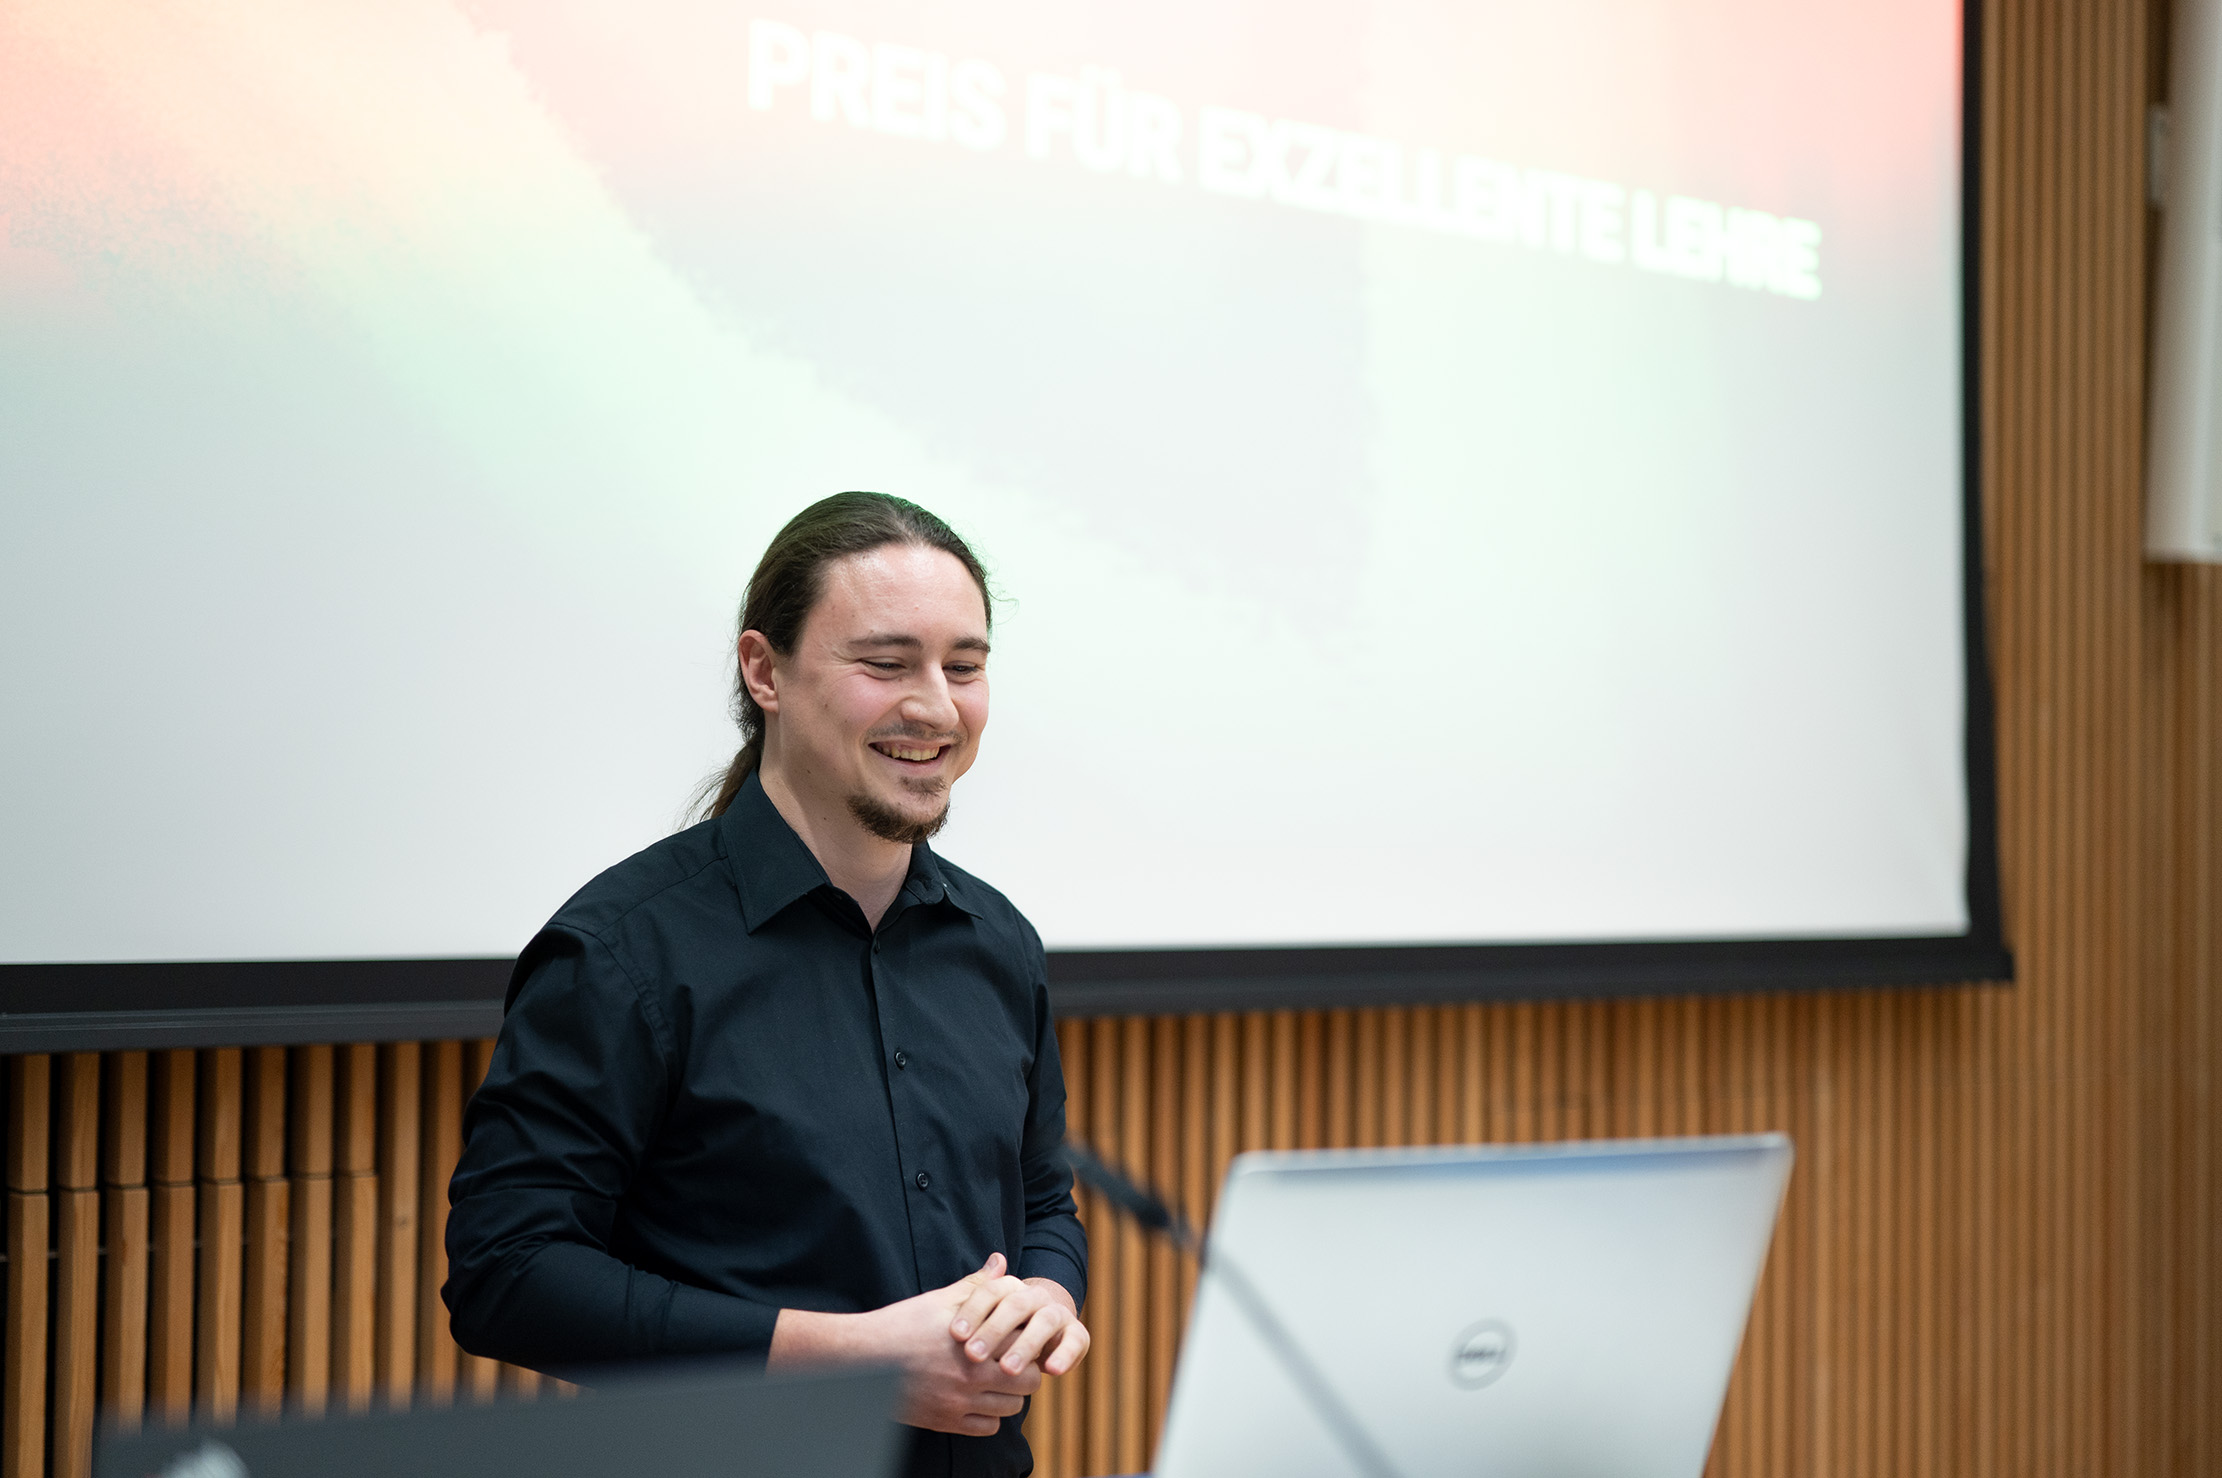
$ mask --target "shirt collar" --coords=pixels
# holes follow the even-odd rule
[[[764,793],[759,774],[750,772],[719,822],[719,834],[740,902],[745,926],[751,934],[795,901],[830,883],[826,871]],[[927,844],[913,845],[908,872],[900,897],[912,903],[931,904],[946,901],[976,917],[980,911]]]
[[[932,904],[944,901],[977,918],[982,913],[975,901],[968,897],[964,878],[951,876],[951,872],[925,842],[914,844],[904,893],[918,903]]]

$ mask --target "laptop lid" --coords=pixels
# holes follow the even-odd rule
[[[870,1371],[768,1379],[730,1367],[697,1367],[653,1375],[623,1376],[569,1400],[550,1398],[250,1424],[102,1432],[95,1447],[96,1478],[392,1478],[605,1478],[612,1473],[687,1478],[880,1478],[895,1471],[899,1429],[893,1421],[899,1382],[894,1372]]]
[[[1244,1280],[1397,1478],[1573,1473],[1592,1478],[1697,1478],[1702,1471],[1793,1157],[1785,1136],[1766,1135],[1510,1147],[1244,1154],[1231,1167],[1206,1251]],[[1199,1286],[1154,1470],[1157,1478],[1344,1478],[1363,1471],[1223,1277],[1207,1271]]]

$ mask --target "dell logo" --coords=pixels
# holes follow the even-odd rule
[[[1460,1333],[1452,1348],[1449,1371],[1454,1384],[1466,1389],[1477,1389],[1489,1385],[1505,1372],[1513,1358],[1515,1343],[1512,1328],[1502,1320],[1490,1319],[1473,1324]]]

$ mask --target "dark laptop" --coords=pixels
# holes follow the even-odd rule
[[[101,1433],[95,1449],[95,1478],[391,1478],[590,1478],[885,1478],[895,1470],[900,1430],[893,1421],[899,1377],[879,1371],[768,1378],[727,1367],[692,1367],[610,1380],[575,1397],[257,1423]]]

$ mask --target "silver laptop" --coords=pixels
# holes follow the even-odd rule
[[[1423,1478],[1572,1475],[1588,1478],[1697,1478],[1701,1475],[1793,1158],[1783,1135],[1482,1148],[1245,1154],[1233,1162],[1220,1204],[1156,1462],[1154,1478]]]

